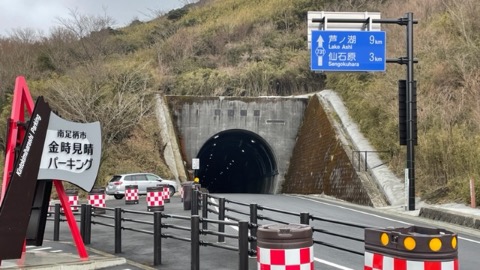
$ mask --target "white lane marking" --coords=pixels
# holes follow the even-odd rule
[[[349,268],[336,264],[335,263],[323,260],[316,257],[314,257],[314,260],[322,264],[328,265],[334,267],[338,269],[345,270],[355,270],[350,268]],[[218,204],[218,203],[214,198],[210,198],[213,203]],[[238,230],[238,227],[236,226],[229,226],[231,227],[235,230],[239,231]],[[214,206],[215,209],[218,213],[219,209],[217,206]],[[225,221],[229,221],[228,218],[225,218]]]
[[[315,200],[313,199],[306,198],[300,197],[296,197],[298,198],[314,202],[331,206],[343,209],[348,210],[366,215],[367,215],[383,219],[408,225],[415,225],[410,223],[397,220],[366,212],[359,210],[349,208],[338,205],[333,204]],[[472,239],[461,237],[459,235],[458,239],[468,241],[473,243],[480,244],[480,241],[477,241]]]
[[[471,242],[478,244],[480,244],[480,241],[478,241],[471,239],[462,237],[458,237],[459,239]]]
[[[317,203],[323,204],[339,208],[352,211],[353,212],[355,212],[371,216],[387,220],[400,223],[407,225],[413,225],[413,224],[406,222],[401,221],[389,218],[374,214],[350,208],[337,205],[320,201],[319,201],[312,199],[300,197],[296,197],[305,200],[311,201]]]
[[[239,230],[238,227],[238,226],[229,225],[231,228],[237,231]],[[218,204],[218,202],[214,199],[216,198],[210,198],[213,203]],[[214,206],[215,210],[218,212],[219,212],[219,208],[216,206]],[[228,221],[226,222],[231,221],[227,218],[225,218],[225,221]]]
[[[40,248],[32,249],[35,251],[39,251],[51,249],[53,247],[42,247],[44,248]]]
[[[338,269],[347,270],[355,270],[353,269],[339,265],[331,262],[319,259],[315,257],[314,260],[322,264],[328,265],[334,267]]]
[[[37,246],[35,246],[27,245],[26,248],[30,250],[27,251],[32,252],[46,250],[52,249],[52,247],[45,247],[37,248]],[[62,250],[52,250],[48,252],[52,253],[58,253],[64,251]]]

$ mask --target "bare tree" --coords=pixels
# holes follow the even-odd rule
[[[57,20],[59,24],[77,38],[82,52],[79,60],[86,60],[91,61],[104,55],[107,54],[108,50],[107,38],[110,33],[111,27],[115,22],[114,19],[107,15],[105,6],[104,9],[104,16],[98,16],[86,15],[79,13],[77,9],[70,9],[69,12],[70,18],[62,18],[58,17]]]
[[[79,122],[89,122],[100,121],[102,128],[102,139],[106,145],[120,142],[129,136],[132,129],[152,107],[151,78],[145,66],[107,68],[98,63],[97,65],[79,69],[70,77],[52,82],[50,96],[62,116],[67,119]]]

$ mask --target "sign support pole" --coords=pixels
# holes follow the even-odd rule
[[[82,238],[81,237],[80,233],[73,214],[64,189],[63,184],[60,180],[53,180],[59,199],[64,210],[65,215],[71,232],[72,237],[74,241],[80,258],[84,259],[88,259],[88,255]]]
[[[408,194],[408,210],[411,211],[415,210],[415,167],[414,130],[414,110],[416,106],[413,101],[413,91],[414,77],[413,66],[414,62],[413,51],[413,13],[410,12],[406,14],[407,20],[407,30],[406,28],[407,36],[407,90],[406,97],[407,105],[406,103],[407,113],[407,158],[408,180],[409,185]]]
[[[25,121],[25,112],[32,116],[34,109],[34,103],[29,91],[24,77],[20,76],[16,78],[16,81],[13,96],[11,118],[8,123],[8,130],[6,146],[6,154],[3,177],[2,189],[0,195],[0,207],[4,206],[6,195],[10,182],[11,174],[13,173],[15,160],[15,148],[22,143],[26,132],[24,129],[19,128],[20,123]],[[88,255],[80,234],[63,186],[62,182],[58,180],[53,180],[54,184],[69,225],[71,233],[76,245],[80,258],[84,259],[88,259]],[[25,240],[24,245],[23,251],[25,251]]]
[[[396,24],[406,26],[406,57],[386,59],[386,63],[395,63],[405,65],[407,66],[406,83],[406,143],[407,147],[405,177],[405,185],[406,210],[412,211],[415,210],[415,139],[416,135],[414,119],[414,112],[417,106],[414,100],[414,63],[419,62],[414,58],[413,49],[413,25],[418,23],[418,21],[414,20],[412,12],[408,12],[402,18],[394,19],[358,19],[336,18],[328,18],[324,17],[311,19],[313,23],[319,23],[323,26],[323,30],[327,30],[327,23],[361,23],[370,24],[374,23],[387,24]],[[367,29],[371,29],[370,25]],[[313,39],[311,43],[315,42]]]

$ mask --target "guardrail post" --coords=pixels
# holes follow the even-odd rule
[[[114,220],[115,240],[114,238],[115,246],[115,253],[121,253],[122,251],[122,231],[121,233],[122,227],[122,209],[118,207],[116,207],[114,213]]]
[[[368,151],[365,151],[364,165],[365,171],[368,171],[368,166],[367,168],[368,164],[367,166],[368,163],[367,161],[368,155]]]
[[[162,260],[162,251],[161,247],[162,243],[162,213],[155,210],[154,215],[154,265],[160,265]]]
[[[192,203],[191,210],[191,216],[198,215],[198,190],[194,189],[192,191],[191,205]]]
[[[200,219],[198,215],[196,215],[191,217],[191,270],[199,270],[200,268],[199,263],[200,265],[200,249],[200,228],[199,223]]]
[[[86,204],[81,204],[80,211],[81,209],[80,222],[80,234],[84,243],[85,243],[85,226],[86,228],[85,221],[85,214]]]
[[[56,203],[54,209],[54,230],[53,241],[59,241],[60,217],[60,204]]]
[[[250,248],[251,250],[256,251],[257,249],[257,243],[256,236],[257,238],[258,212],[258,205],[256,204],[250,204],[250,222],[252,226],[251,225],[250,231],[250,235],[252,238],[252,240],[250,244]]]
[[[248,261],[249,256],[248,255],[248,226],[248,222],[246,221],[239,221],[239,236],[238,240],[239,252],[239,270],[248,270],[249,266]]]
[[[91,242],[91,226],[92,224],[91,219],[92,213],[92,209],[90,204],[87,204],[85,207],[85,232],[84,230],[85,235],[84,244],[90,244]]]
[[[303,212],[301,212],[300,215],[300,224],[309,225],[310,216],[309,213]]]
[[[203,230],[207,230],[208,228],[208,222],[204,220],[208,218],[208,194],[204,193],[202,193],[202,217],[204,221],[202,223],[202,228]]]
[[[219,198],[219,210],[218,219],[222,221],[226,220],[225,219],[225,198]],[[225,232],[225,224],[221,223],[218,226],[218,232],[223,233]],[[225,242],[225,238],[223,235],[219,235],[218,238],[218,242]]]

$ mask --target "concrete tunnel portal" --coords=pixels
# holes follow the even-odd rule
[[[276,160],[270,146],[262,137],[250,131],[238,129],[232,129],[217,133],[206,141],[199,151],[197,157],[200,161],[200,169],[195,171],[195,176],[199,177],[201,186],[207,189],[212,193],[273,193],[274,189],[274,181],[275,177],[278,173]]]

